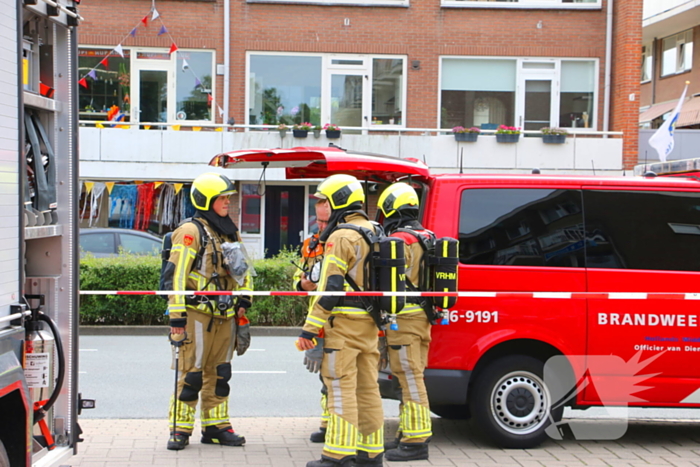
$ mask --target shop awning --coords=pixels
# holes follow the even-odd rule
[[[700,97],[693,97],[688,101],[683,104],[676,126],[677,128],[695,125],[700,123]]]
[[[650,108],[640,113],[639,119],[639,123],[644,123],[649,122],[659,117],[668,112],[672,111],[677,104],[678,100],[662,103],[652,105]]]

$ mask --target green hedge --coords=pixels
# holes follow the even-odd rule
[[[80,290],[158,290],[161,262],[160,257],[124,255],[106,258],[96,258],[89,255],[80,260]],[[150,325],[167,324],[168,320],[164,314],[167,304],[161,296],[137,295],[80,295],[80,323],[87,325],[101,324],[110,325]],[[252,325],[273,326],[301,326],[306,316],[307,299],[302,297],[279,297],[254,297],[253,306],[248,315]],[[284,251],[273,258],[254,261],[254,265],[257,275],[254,279],[255,290],[291,290],[294,268],[289,261],[297,258],[295,252]]]

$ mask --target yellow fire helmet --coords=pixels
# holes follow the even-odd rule
[[[344,174],[337,174],[328,177],[317,186],[317,191],[314,196],[321,199],[327,199],[333,210],[337,210],[342,209],[356,202],[364,203],[365,198],[361,183],[353,176]]]
[[[206,211],[210,209],[212,201],[217,197],[223,195],[227,196],[237,192],[234,185],[226,176],[216,173],[206,173],[199,176],[193,181],[190,195],[192,203],[197,210]]]
[[[408,183],[398,182],[391,185],[384,190],[378,200],[378,206],[386,218],[390,217],[399,210],[409,208],[418,209],[419,205],[419,201],[417,193]]]

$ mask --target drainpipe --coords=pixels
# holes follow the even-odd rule
[[[606,35],[605,68],[604,101],[603,131],[609,131],[610,119],[609,115],[610,111],[611,72],[612,50],[613,15],[613,4],[614,0],[607,0],[607,12]],[[607,138],[607,134],[603,137]]]
[[[224,74],[223,85],[224,89],[223,92],[223,123],[226,124],[229,120],[229,108],[230,86],[230,0],[223,0],[224,4]]]

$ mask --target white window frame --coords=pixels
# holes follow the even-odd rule
[[[661,41],[661,76],[664,77],[687,72],[692,70],[693,53],[688,54],[688,61],[690,61],[690,65],[682,67],[680,65],[686,61],[683,56],[686,49],[685,47],[680,47],[686,44],[694,44],[693,30],[692,28],[677,34],[663,38]],[[671,39],[675,40],[675,47],[674,45],[676,62],[675,70],[668,73],[664,74],[663,58],[665,50],[664,42]],[[690,40],[687,39],[686,35],[690,35]]]
[[[363,127],[371,127],[372,113],[371,105],[372,103],[373,59],[401,59],[403,64],[402,75],[403,82],[401,91],[403,104],[401,124],[382,125],[382,128],[392,129],[405,128],[408,115],[407,101],[408,55],[389,55],[375,54],[369,55],[347,54],[297,53],[289,52],[253,51],[246,51],[246,62],[245,123],[249,126],[249,111],[251,103],[250,60],[251,56],[269,55],[276,56],[321,57],[322,61],[321,70],[321,125],[330,122],[330,102],[326,100],[330,95],[331,75],[346,72],[350,74],[361,74],[368,78],[364,81],[363,90]],[[331,63],[337,59],[362,61],[362,65],[335,64]],[[362,133],[368,133],[364,129]]]
[[[560,98],[561,92],[561,62],[577,61],[594,62],[594,76],[598,78],[600,70],[600,61],[596,58],[566,57],[561,58],[543,57],[482,56],[461,56],[441,55],[439,59],[437,107],[436,111],[437,121],[436,128],[440,128],[441,121],[440,117],[442,105],[442,89],[443,59],[486,60],[511,60],[516,62],[516,83],[515,94],[514,125],[519,126],[520,119],[524,116],[522,106],[524,90],[523,86],[525,78],[533,74],[534,69],[527,69],[523,67],[523,63],[534,62],[550,62],[555,63],[555,73],[552,84],[553,95],[556,89],[556,94],[552,96],[552,122],[554,127],[558,127]],[[593,105],[589,128],[578,127],[574,128],[566,127],[577,132],[592,132],[597,131],[598,121],[599,79],[595,79],[593,93]]]
[[[130,96],[134,102],[138,102],[139,92],[135,91],[136,81],[132,75],[135,71],[152,69],[156,70],[163,70],[168,72],[168,90],[167,103],[168,107],[166,124],[180,124],[186,126],[194,126],[198,123],[214,123],[217,115],[216,84],[216,49],[200,49],[184,48],[178,50],[184,52],[210,52],[212,57],[212,68],[211,72],[212,80],[212,100],[211,120],[177,120],[175,110],[177,98],[177,91],[176,82],[179,75],[178,71],[177,59],[171,56],[170,60],[152,60],[153,66],[149,68],[149,59],[137,58],[138,53],[169,53],[169,49],[163,48],[130,46],[122,48],[129,51]],[[86,44],[80,44],[77,49],[113,50],[113,47],[97,46]],[[120,56],[115,52],[108,57]],[[132,103],[132,113],[134,107]]]
[[[561,0],[521,0],[499,1],[495,1],[453,0],[441,0],[441,6],[444,8],[477,8],[500,9],[564,9],[587,10],[598,10],[602,9],[602,0],[598,0],[594,2],[580,3],[565,3]]]
[[[640,83],[646,83],[651,81],[654,73],[653,48],[653,43],[642,44],[642,55],[641,70]],[[645,73],[648,67],[650,67],[649,76],[645,77]]]
[[[331,6],[344,5],[349,6],[372,7],[410,7],[410,0],[245,0],[249,3],[272,3],[295,4],[307,4]],[[346,26],[350,26],[349,19],[348,20],[348,24],[343,24]]]

